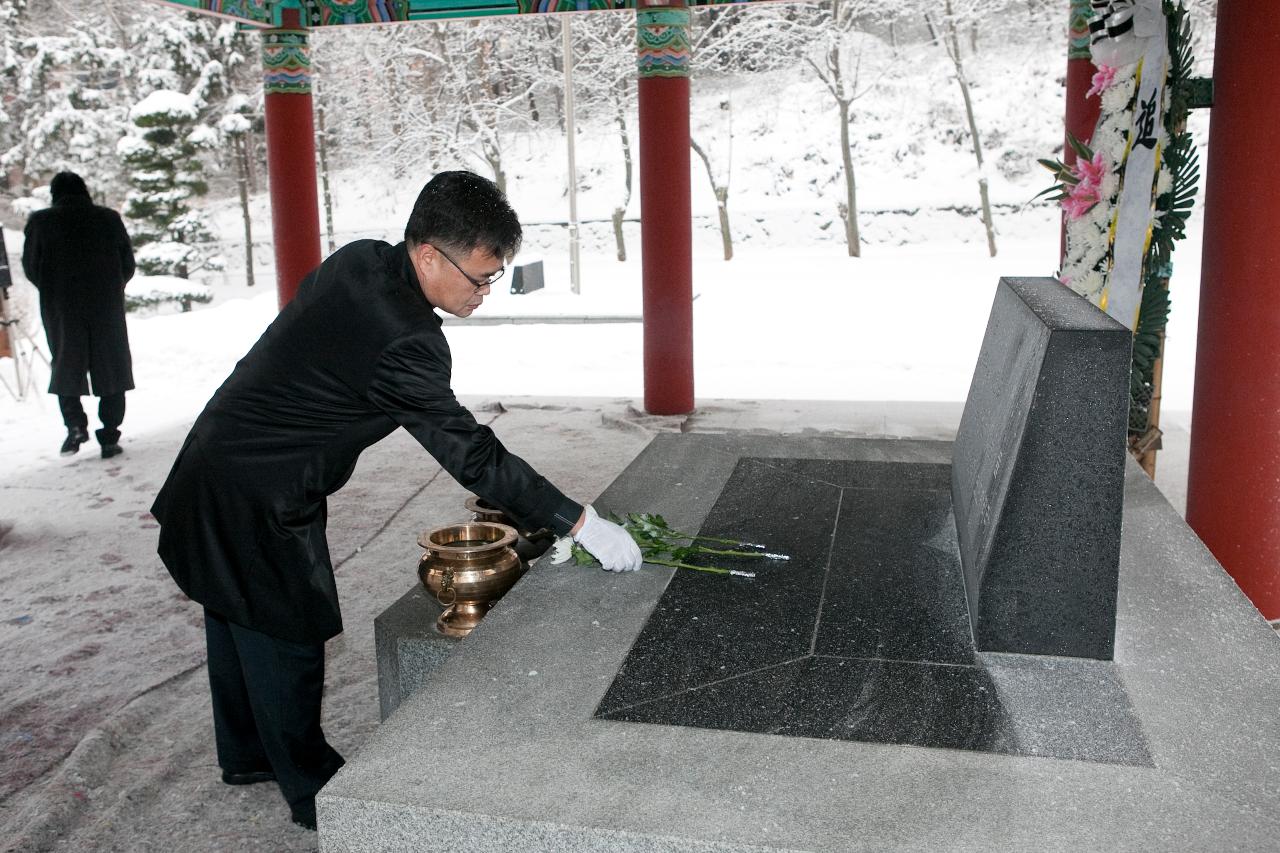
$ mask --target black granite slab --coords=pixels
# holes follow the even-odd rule
[[[902,490],[871,488],[844,490],[821,612],[821,624],[814,651],[826,655],[940,663],[973,663],[974,652],[948,490]]]
[[[792,558],[786,561],[715,557],[707,563],[757,572],[753,580],[677,570],[596,710],[596,717],[612,720],[1134,764],[1151,764],[1142,735],[1112,664],[1090,661],[1089,690],[1076,689],[1082,672],[1061,659],[1003,655],[994,666],[976,651],[971,633],[955,519],[951,504],[949,466],[935,463],[787,458],[740,458],[703,523],[700,534],[755,542]],[[1111,735],[1092,739],[1093,726],[1100,725]]]
[[[757,462],[815,480],[846,488],[950,490],[951,482],[951,465],[944,463],[915,462],[904,466],[903,461],[793,458],[756,458]]]
[[[896,661],[809,656],[687,690],[669,699],[623,709],[607,715],[609,719],[786,735],[1015,753],[1010,729],[990,679],[980,667],[921,664]],[[726,709],[732,709],[732,725],[726,727]]]
[[[818,612],[810,605],[821,598],[841,489],[789,473],[754,460],[742,460],[733,472],[700,533],[739,540],[764,541],[772,551],[789,555],[786,561],[720,557],[703,559],[701,563],[757,573],[750,579],[684,570],[676,572],[600,706],[607,709],[635,704],[810,654]],[[799,505],[794,498],[802,494],[809,498]]]
[[[1027,653],[1110,659],[1113,653],[1132,333],[1126,328],[1054,279],[1001,278],[954,446],[952,489],[971,619],[979,648],[985,651]]]

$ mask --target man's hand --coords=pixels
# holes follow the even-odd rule
[[[592,506],[587,505],[576,531],[572,534],[575,541],[599,560],[605,570],[617,572],[638,570],[642,566],[643,559],[639,548],[626,530],[613,522],[600,518]]]

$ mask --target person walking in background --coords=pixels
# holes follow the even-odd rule
[[[120,217],[114,210],[93,204],[83,178],[72,172],[59,172],[51,183],[52,207],[33,213],[26,227],[22,262],[25,275],[39,291],[41,314],[53,362],[49,393],[57,395],[67,434],[59,452],[64,456],[76,453],[88,437],[88,419],[79,397],[91,392],[99,398],[98,413],[102,426],[96,433],[104,460],[122,453],[119,428],[125,414],[125,392],[135,388],[125,319],[124,288],[136,270],[131,242]]]

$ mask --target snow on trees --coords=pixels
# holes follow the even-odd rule
[[[169,275],[186,278],[200,269],[221,269],[221,259],[204,251],[200,245],[212,242],[212,235],[202,215],[191,207],[191,198],[208,192],[200,152],[216,142],[217,131],[198,122],[199,110],[195,97],[182,92],[160,89],[153,91],[130,110],[129,116],[136,129],[133,135],[122,138],[116,151],[128,169],[129,192],[125,203],[125,216],[130,220],[138,268],[147,275]]]
[[[114,45],[109,35],[96,28],[83,28],[68,36],[32,35],[7,43],[5,77],[14,85],[5,98],[7,148],[0,155],[0,165],[22,179],[69,169],[83,174],[95,192],[110,192],[113,182],[109,162],[125,111],[114,94],[127,72],[128,54]]]
[[[765,222],[784,206],[809,208],[814,239],[838,239],[857,255],[865,243],[889,240],[890,223],[924,205],[972,214],[989,173],[992,211],[1009,208],[1009,185],[1032,168],[1043,123],[1057,119],[1060,67],[1042,60],[1066,26],[1060,0],[819,0],[804,4],[759,3],[692,9],[691,118],[696,204],[719,220],[725,257],[742,241],[770,231]],[[80,170],[101,202],[119,207],[128,189],[134,213],[150,206],[160,221],[134,222],[156,263],[200,268],[200,186],[232,206],[239,193],[247,254],[252,248],[249,203],[262,167],[262,99],[256,36],[223,22],[162,7],[110,0],[74,9],[26,0],[0,0],[0,159],[14,196],[30,196],[60,168]],[[381,27],[319,27],[312,35],[317,122],[323,121],[321,180],[335,182],[334,203],[345,203],[340,170],[372,163],[409,182],[444,168],[473,167],[507,184],[522,203],[529,186],[554,187],[563,177],[563,69],[558,20],[534,15]],[[622,11],[573,17],[574,71],[585,222],[612,222],[617,258],[626,259],[623,220],[636,216],[634,16]],[[151,161],[160,156],[147,135],[162,128],[135,125],[129,110],[155,91],[182,95],[194,109],[172,113],[171,170]],[[940,170],[965,176],[962,194],[948,181],[935,195],[894,195],[885,189]],[[1016,85],[1026,109],[1047,120],[994,123],[1013,83],[1007,68],[1040,80]],[[237,222],[219,236],[238,254],[242,231]],[[983,231],[970,221],[965,238],[981,241]],[[386,214],[399,216],[393,194],[385,194]],[[728,221],[732,180],[735,235]],[[793,120],[770,126],[768,112]],[[556,219],[549,207],[538,218]]]
[[[844,199],[836,203],[844,224],[848,255],[854,258],[861,255],[861,241],[854,157],[855,144],[851,127],[854,117],[853,103],[872,91],[893,60],[883,41],[868,30],[879,23],[878,16],[886,13],[883,7],[871,0],[831,0],[820,5],[795,7],[792,14],[783,17],[782,26],[802,54],[805,62],[836,103],[838,113],[839,147],[845,183]]]
[[[143,267],[185,275],[217,263],[194,245],[212,238],[201,217],[192,212],[191,201],[206,190],[201,162],[221,150],[222,137],[217,125],[238,88],[259,103],[260,80],[254,63],[246,62],[248,37],[229,22],[113,0],[76,10],[73,21],[62,8],[42,6],[38,14],[28,12],[24,0],[0,0],[0,94],[5,106],[0,122],[0,163],[11,191],[23,197],[64,168],[82,174],[100,202],[115,207],[127,195]],[[167,132],[152,108],[140,127],[131,111],[145,97],[158,90],[173,110]],[[190,156],[190,161],[162,162],[167,157]],[[174,94],[188,100],[176,105]],[[137,216],[154,219],[145,225]]]
[[[418,58],[422,84],[407,101],[419,106],[406,114],[405,136],[463,161],[480,161],[493,176],[493,180],[505,193],[507,178],[505,159],[513,133],[535,129],[528,110],[530,92],[544,85],[544,79],[530,72],[536,70],[529,58],[529,46],[518,37],[534,32],[518,33],[499,19],[484,18],[438,29],[438,41],[428,49],[410,52]]]
[[[23,0],[0,0],[0,82],[4,109],[0,111],[0,162],[13,155],[15,146],[20,138],[17,119],[22,105],[18,104],[17,85],[20,74],[21,58],[18,52],[18,30],[21,25],[24,6]]]
[[[989,197],[989,181],[968,78],[962,53],[959,32],[963,30],[969,32],[971,49],[976,52],[979,22],[994,16],[1000,5],[992,0],[945,0],[937,30],[929,12],[924,12],[931,34],[942,45],[954,67],[954,75],[961,93],[972,147],[976,161],[982,220],[984,224],[990,257],[995,257],[997,253],[994,224]]]
[[[606,15],[588,15],[574,26],[574,49],[576,78],[580,94],[578,104],[584,116],[611,123],[617,128],[619,152],[624,164],[623,190],[611,216],[618,261],[625,261],[627,256],[622,224],[633,195],[633,155],[627,120],[637,109],[637,93],[635,79],[635,25],[632,16]]]
[[[218,122],[218,129],[226,140],[232,145],[237,174],[237,184],[244,230],[245,272],[248,287],[255,284],[251,211],[249,203],[250,161],[249,139],[253,126],[251,119],[252,109],[245,98],[236,96],[226,102],[227,111]],[[332,243],[332,219],[330,214],[330,239]]]

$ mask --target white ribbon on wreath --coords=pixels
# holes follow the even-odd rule
[[[1166,111],[1165,84],[1168,67],[1166,21],[1160,0],[1092,0],[1096,18],[1091,22],[1093,62],[1097,65],[1119,66],[1137,62],[1136,93],[1125,152],[1121,167],[1121,186],[1111,225],[1111,263],[1100,305],[1111,316],[1131,329],[1136,327],[1141,300],[1143,264],[1153,226],[1156,182],[1165,141],[1164,116]]]
[[[1090,0],[1094,16],[1089,25],[1092,59],[1095,65],[1117,67],[1135,63],[1143,56],[1146,39],[1164,35],[1165,20],[1161,0]]]

